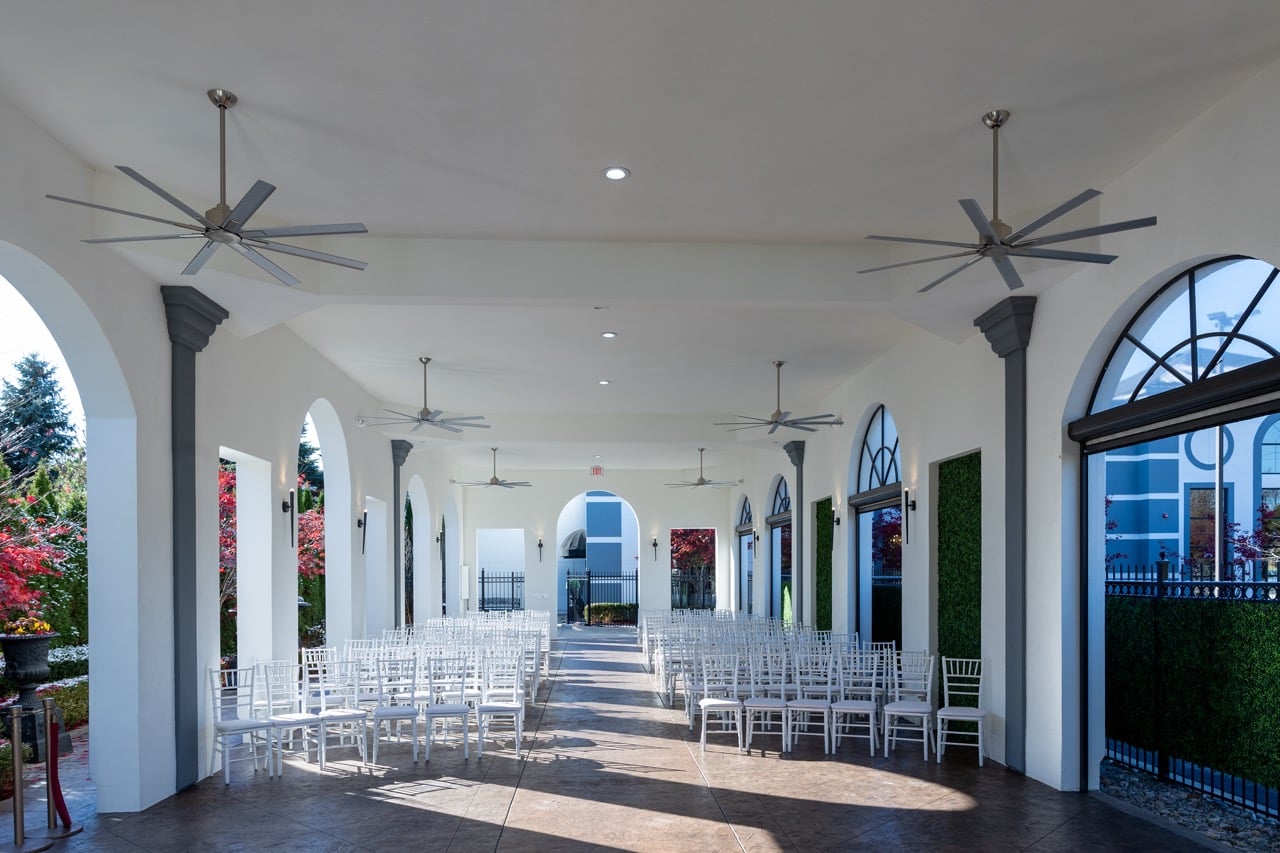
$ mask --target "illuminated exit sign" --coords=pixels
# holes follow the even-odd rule
[[[594,477],[600,477],[604,476],[604,470],[603,466],[599,465],[592,465],[590,469],[590,475]]]

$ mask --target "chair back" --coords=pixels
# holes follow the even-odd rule
[[[739,694],[739,656],[736,652],[703,654],[701,658],[701,673],[704,698],[737,698]]]
[[[318,697],[319,706],[321,711],[332,709],[357,709],[359,705],[359,663],[354,661],[330,661],[321,665],[318,673],[321,687]]]
[[[268,715],[291,713],[301,712],[301,665],[288,661],[268,661],[260,664],[265,690]]]
[[[862,700],[875,701],[879,694],[883,669],[883,655],[878,652],[867,650],[851,650],[841,655],[839,673],[841,698],[848,700]]]
[[[935,658],[924,651],[901,651],[896,654],[896,663],[891,674],[891,693],[894,701],[917,700],[932,704],[933,670]]]
[[[378,704],[383,706],[407,704],[413,704],[417,686],[417,660],[411,656],[397,658],[379,658],[376,662],[376,674],[378,694]]]
[[[983,663],[981,659],[950,658],[943,656],[942,667],[944,694],[944,705],[949,706],[958,706],[981,707],[981,699],[983,676]]]
[[[828,649],[809,648],[797,650],[794,656],[793,679],[798,698],[826,699],[830,701],[837,683],[833,666],[833,656]]]
[[[209,672],[210,678],[213,718],[214,724],[235,720],[249,720],[254,718],[253,710],[254,702],[254,667],[225,669],[211,668]]]

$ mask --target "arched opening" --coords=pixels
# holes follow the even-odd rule
[[[850,455],[848,482],[854,486],[847,499],[853,547],[849,551],[852,625],[861,638],[874,642],[902,642],[902,490],[898,430],[892,415],[884,405],[877,405],[872,412],[861,439]]]
[[[774,484],[770,503],[771,511],[766,520],[769,531],[770,575],[771,579],[769,607],[768,612],[770,616],[789,624],[795,622],[792,594],[793,590],[792,567],[792,519],[789,489],[785,478],[779,476]]]
[[[355,517],[346,438],[338,412],[327,400],[321,398],[313,402],[307,414],[315,429],[315,438],[323,479],[322,490],[297,485],[300,492],[305,488],[310,492],[311,505],[304,507],[299,501],[299,560],[312,560],[312,566],[299,568],[305,580],[307,573],[314,570],[314,561],[318,551],[321,580],[313,574],[313,582],[322,584],[319,598],[323,603],[323,623],[316,622],[312,615],[309,634],[305,638],[305,645],[325,645],[341,647],[347,639],[362,637],[365,632],[365,582],[362,565],[357,567],[352,557],[354,524],[325,522],[326,515],[336,519],[347,519]],[[306,524],[305,536],[302,519],[306,513],[311,513]]]
[[[148,496],[166,494],[162,475],[149,484],[155,491],[140,489],[138,474],[139,441],[136,412],[121,365],[97,320],[76,291],[52,268],[22,248],[0,240],[0,274],[37,313],[56,342],[76,380],[85,415],[90,671],[90,694],[113,697],[111,702],[97,702],[90,720],[90,772],[96,783],[98,811],[137,811],[170,794],[174,784],[173,651],[167,624],[146,616],[153,604],[150,591],[171,589],[169,537],[140,534],[142,512],[168,517],[166,501]]]
[[[436,537],[437,553],[441,568],[439,591],[440,616],[460,616],[465,612],[464,595],[469,599],[470,588],[469,567],[461,563],[460,519],[457,505],[451,499],[446,501],[440,520]]]
[[[1280,780],[1271,751],[1257,739],[1280,729],[1280,709],[1251,673],[1280,670],[1280,647],[1264,624],[1274,624],[1280,597],[1274,566],[1280,546],[1275,519],[1277,401],[1274,390],[1280,382],[1280,270],[1261,260],[1233,257],[1196,265],[1162,286],[1134,316],[1114,344],[1095,384],[1088,415],[1070,424],[1069,435],[1082,444],[1086,516],[1081,594],[1088,666],[1083,710],[1089,722],[1083,783],[1096,786],[1102,756],[1263,810],[1275,808]]]
[[[753,575],[754,567],[754,553],[758,535],[754,527],[751,503],[745,495],[740,498],[740,505],[735,528],[735,535],[738,571],[737,595],[735,605],[737,611],[751,615],[754,611],[753,599],[754,593]]]
[[[598,617],[607,609],[602,605],[617,605],[616,613],[609,607],[610,620],[622,621],[629,614],[633,621],[638,608],[639,525],[635,512],[628,502],[612,492],[592,490],[578,495],[567,502],[560,512],[557,523],[557,561],[558,615],[561,622],[595,621],[590,610],[594,604]]]

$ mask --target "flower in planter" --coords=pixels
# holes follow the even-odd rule
[[[41,635],[54,633],[51,625],[47,622],[32,614],[7,621],[3,624],[3,633],[8,635],[19,636]]]

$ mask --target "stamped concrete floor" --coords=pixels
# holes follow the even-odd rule
[[[1204,844],[1116,810],[1098,797],[1058,792],[990,763],[978,769],[972,749],[956,749],[939,765],[904,747],[889,758],[871,758],[862,743],[846,743],[839,758],[825,757],[819,744],[804,744],[783,758],[776,737],[757,740],[752,755],[739,755],[732,735],[713,736],[703,755],[680,710],[664,707],[644,669],[633,630],[564,628],[552,651],[553,678],[544,681],[538,704],[528,717],[524,751],[517,760],[510,742],[490,745],[483,758],[464,760],[459,746],[435,744],[430,763],[413,764],[407,744],[381,747],[379,766],[362,766],[351,750],[337,753],[324,773],[300,761],[287,762],[283,778],[273,779],[237,763],[229,788],[218,775],[139,814],[93,814],[91,790],[68,798],[85,832],[55,844],[54,851],[517,851],[644,851],[903,850],[1164,851],[1204,849]],[[31,790],[26,821],[38,831],[44,824],[43,791]],[[0,841],[10,839],[11,821],[0,824]]]

